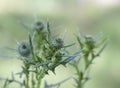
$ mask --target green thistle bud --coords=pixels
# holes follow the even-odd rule
[[[17,47],[18,52],[21,56],[26,57],[30,55],[30,44],[27,42],[22,42],[18,44],[18,49]]]
[[[86,44],[88,49],[91,50],[95,48],[95,42],[93,38],[89,36],[86,36],[85,39],[86,39],[85,44]]]

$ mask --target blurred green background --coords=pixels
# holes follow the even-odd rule
[[[34,20],[34,16],[36,16],[40,19],[47,21],[49,21],[51,26],[52,32],[56,35],[60,34],[67,30],[66,43],[72,43],[76,40],[74,34],[78,34],[78,30],[87,35],[95,35],[100,32],[102,32],[104,36],[109,37],[110,41],[107,47],[101,55],[101,56],[97,58],[91,68],[90,77],[91,79],[86,83],[85,88],[120,88],[120,38],[120,1],[118,0],[0,0],[0,46],[3,47],[7,46],[9,47],[16,48],[16,40],[20,41],[22,40],[26,40],[28,37],[28,32],[25,28],[21,23],[26,23],[30,25]],[[19,60],[15,59],[8,59],[0,57],[0,77],[10,77],[12,72],[16,73],[20,71],[22,63]],[[50,72],[50,75],[48,75],[44,78],[49,82],[47,83],[52,83],[57,82],[73,75],[74,73],[74,69],[72,69],[69,65],[67,69],[62,66],[58,66],[56,70],[56,75],[55,75]],[[17,53],[13,51],[5,50],[7,49],[0,48],[0,52],[12,56],[17,56]],[[61,88],[74,88],[73,84],[74,84],[73,80],[70,80],[61,86]],[[71,52],[77,51],[75,50],[79,47],[75,46],[70,48]],[[18,88],[18,86],[14,87],[16,85],[12,84],[10,88]],[[0,81],[0,88],[2,88],[3,82]]]

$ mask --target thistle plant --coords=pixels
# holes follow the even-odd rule
[[[89,75],[90,67],[93,62],[94,59],[100,55],[106,46],[108,42],[107,38],[101,38],[99,35],[101,34],[96,35],[95,37],[83,35],[82,33],[78,33],[81,35],[77,36],[76,37],[80,47],[81,53],[81,55],[79,59],[78,60],[74,60],[72,61],[74,62],[70,63],[72,67],[73,66],[75,68],[77,77],[75,78],[74,79],[76,83],[76,86],[74,87],[79,88],[84,88],[85,83],[89,80]],[[79,62],[82,58],[84,63],[84,66],[80,67],[82,68],[80,70],[79,63]],[[95,50],[97,49],[98,51]]]
[[[97,43],[97,42],[93,37],[83,36],[82,37],[76,36],[78,42],[80,46],[80,49],[76,51],[73,55],[70,55],[68,50],[65,48],[67,48],[76,44],[73,44],[75,43],[66,45],[65,44],[64,38],[66,33],[61,37],[55,37],[51,31],[50,27],[49,22],[38,21],[37,19],[32,25],[31,29],[29,30],[28,39],[25,41],[17,42],[17,46],[16,50],[20,57],[19,58],[22,62],[23,63],[22,67],[22,71],[19,72],[15,74],[12,73],[11,78],[12,79],[6,78],[0,78],[0,80],[5,80],[5,82],[3,88],[7,88],[9,84],[14,82],[15,83],[19,84],[21,88],[41,88],[42,83],[42,79],[47,75],[48,75],[50,70],[51,71],[55,74],[55,69],[60,65],[66,66],[66,64],[68,64],[71,60],[71,63],[70,63],[75,69],[77,73],[77,77],[75,78],[74,78],[76,82],[76,88],[84,88],[83,86],[86,82],[88,80],[87,71],[95,58],[100,55],[101,51],[102,52],[106,45],[105,41],[107,40],[105,39],[104,39],[100,42]],[[56,88],[60,87],[61,84],[72,78],[73,77],[71,77],[59,82],[54,84],[48,85],[46,81],[45,80],[44,87],[45,88]],[[85,64],[84,69],[80,70],[79,67],[79,61],[77,61],[76,57],[82,57],[78,60],[83,59],[84,59]],[[103,44],[103,46],[98,53],[97,53],[93,50]],[[19,75],[21,79],[21,81],[16,80],[14,76]]]

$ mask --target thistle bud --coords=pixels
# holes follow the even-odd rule
[[[95,46],[95,42],[93,38],[89,36],[87,36],[85,37],[86,41],[85,43],[86,43],[88,49],[90,50],[94,48]]]
[[[22,42],[18,44],[18,49],[17,47],[18,52],[21,56],[26,57],[30,55],[30,44],[27,42]]]
[[[37,31],[37,32],[42,31],[43,31],[43,30],[45,27],[45,23],[41,21],[37,21],[33,23],[33,29]]]
[[[52,42],[52,44],[56,49],[60,49],[63,48],[64,44],[63,40],[59,38],[58,38]]]

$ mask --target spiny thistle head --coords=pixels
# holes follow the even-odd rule
[[[55,49],[60,49],[64,47],[64,41],[60,38],[58,38],[53,41],[52,42],[53,47],[57,48]]]
[[[25,42],[22,42],[18,43],[18,45],[17,50],[20,55],[24,57],[26,57],[30,55],[30,46],[29,42],[23,41]]]
[[[92,36],[85,36],[85,43],[88,47],[91,51],[95,46],[95,42]]]
[[[103,46],[99,52],[101,53],[102,50],[103,52],[103,50],[106,46],[108,41],[107,38],[103,37],[104,36],[99,36],[98,34],[95,36],[85,36],[81,34],[83,33],[80,33],[80,36],[77,36],[78,43],[80,44],[81,49],[83,53],[90,53],[92,51],[93,52],[94,51],[101,46]],[[97,39],[96,37],[97,35]]]
[[[43,31],[44,28],[45,30],[46,24],[46,23],[42,21],[35,21],[33,24],[33,29],[37,31],[37,32],[42,31]]]

